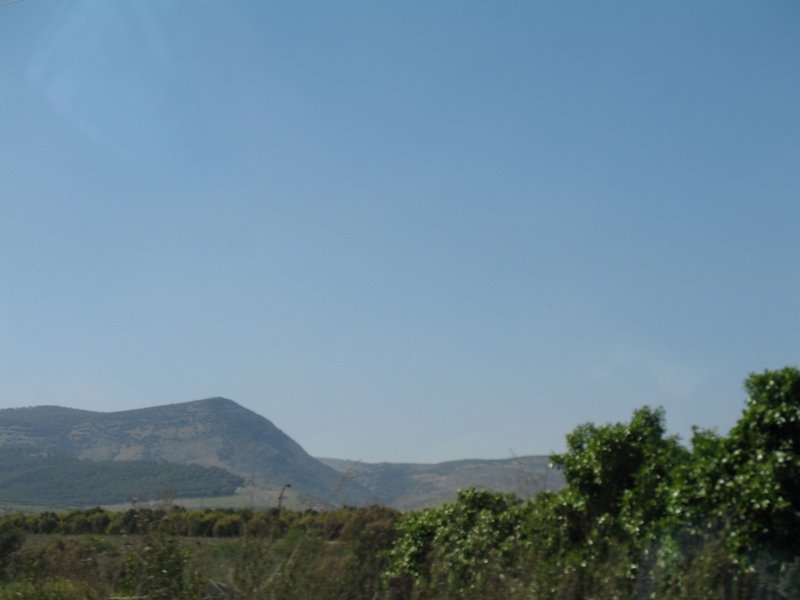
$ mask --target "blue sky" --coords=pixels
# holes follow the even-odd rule
[[[688,437],[692,424],[727,431],[743,409],[742,382],[749,372],[798,364],[800,348],[800,7],[794,2],[315,2],[28,0],[0,7],[0,407],[54,404],[107,412],[224,395],[268,418],[315,455],[371,461],[425,462],[547,453],[564,449],[564,435],[580,423],[626,420],[642,404],[665,407],[669,431]]]

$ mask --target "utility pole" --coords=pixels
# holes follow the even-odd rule
[[[292,487],[291,483],[284,483],[281,489],[278,500],[278,510],[280,511],[282,508],[282,503],[284,495],[285,490],[288,488]]]

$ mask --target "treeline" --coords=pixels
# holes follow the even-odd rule
[[[168,508],[142,508],[123,511],[110,511],[97,507],[89,509],[74,509],[66,512],[16,513],[0,517],[0,530],[16,530],[28,534],[69,535],[131,535],[162,534],[180,537],[222,538],[245,537],[279,539],[290,533],[309,533],[327,541],[337,540],[348,519],[368,509],[344,508],[333,511],[318,511],[311,509],[301,511],[273,508],[265,510],[239,509],[216,509],[188,510],[180,506],[173,506]],[[397,516],[400,512],[381,507],[382,514]]]
[[[244,483],[244,479],[221,468],[148,461],[99,462],[81,459],[61,453],[47,453],[28,448],[0,447],[0,502],[26,504],[33,497],[40,504],[55,506],[90,506],[94,504],[128,503],[133,498],[144,500],[159,498],[166,493],[178,497],[205,497],[231,495]]]
[[[544,492],[526,503],[512,495],[472,489],[462,490],[457,502],[421,512],[403,514],[381,507],[326,512],[277,510],[132,510],[118,514],[98,509],[57,514],[13,515],[0,519],[0,573],[7,577],[0,598],[104,598],[112,593],[174,599],[229,598],[330,598],[406,600],[439,599],[617,600],[637,599],[688,600],[699,599],[784,600],[800,598],[800,372],[793,367],[752,376],[744,383],[749,396],[744,413],[727,436],[697,429],[688,448],[665,432],[663,411],[645,407],[634,412],[631,422],[580,426],[567,436],[567,452],[551,457],[569,484],[559,492]],[[88,537],[81,541],[56,537],[37,547],[20,548],[21,533],[125,533],[129,536]]]

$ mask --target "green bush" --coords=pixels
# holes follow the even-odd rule
[[[199,598],[202,583],[187,573],[186,568],[191,556],[191,550],[183,544],[179,538],[159,533],[147,533],[141,540],[127,555],[122,574],[117,584],[118,588],[129,595],[144,596],[156,600],[175,600]]]
[[[22,582],[10,584],[0,587],[0,600],[103,600],[108,597],[85,582],[74,582],[70,580],[56,580],[37,583],[33,582]]]

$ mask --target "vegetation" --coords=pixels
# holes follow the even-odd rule
[[[0,447],[0,502],[23,504],[34,497],[38,503],[59,506],[90,506],[94,504],[127,503],[133,498],[145,500],[162,496],[165,491],[180,497],[203,497],[232,494],[244,483],[244,479],[223,469],[152,461],[100,462],[79,459],[62,453],[47,453],[28,448]]]
[[[384,553],[395,539],[394,525],[400,514],[390,508],[374,507],[323,512],[278,510],[252,512],[248,510],[133,510],[118,514],[96,509],[34,515],[13,514],[0,519],[0,598],[45,598],[52,600],[87,598],[130,597],[182,600],[206,598],[374,598],[383,593],[381,575],[388,561]],[[28,532],[29,541],[22,546],[23,532]],[[51,535],[43,536],[33,533],[46,530]],[[188,536],[191,531],[204,537]]]
[[[800,373],[795,367],[751,376],[744,384],[749,396],[743,415],[728,436],[696,429],[689,449],[665,432],[663,410],[644,407],[634,412],[630,422],[580,426],[567,437],[567,452],[552,457],[568,484],[559,492],[543,492],[527,502],[509,494],[473,489],[461,490],[456,502],[425,511],[402,514],[384,507],[348,508],[327,512],[278,510],[132,510],[115,514],[98,508],[64,513],[16,514],[0,519],[0,598],[106,598],[111,595],[154,598],[332,598],[409,600],[494,598],[543,600],[614,599],[795,599],[800,597]]]
[[[665,437],[662,410],[637,409],[629,423],[581,426],[567,436],[568,452],[551,458],[562,470],[568,487],[557,493],[543,493],[523,506],[502,495],[470,490],[461,493],[458,503],[404,518],[398,527],[400,537],[391,551],[386,583],[404,588],[407,598],[479,598],[492,597],[565,599],[608,598],[797,598],[800,594],[800,373],[795,367],[751,376],[744,385],[749,395],[744,413],[727,438],[713,432],[696,430],[689,450],[681,446],[675,437]]]

